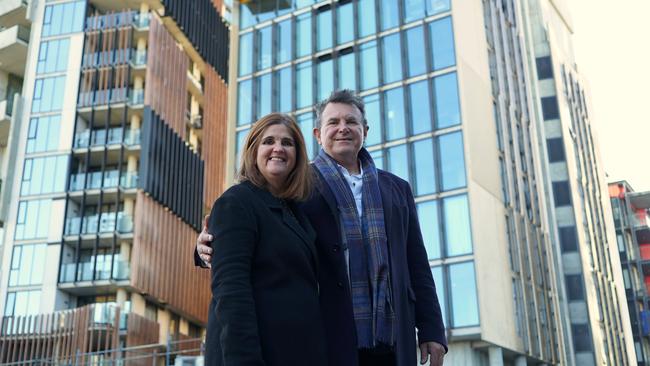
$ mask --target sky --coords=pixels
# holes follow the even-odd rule
[[[590,116],[600,144],[601,155],[608,182],[619,180],[627,180],[635,191],[650,191],[650,111],[650,22],[648,18],[650,11],[650,0],[618,0],[614,2],[599,0],[568,0],[574,32],[573,43],[578,70],[589,85],[592,109]]]

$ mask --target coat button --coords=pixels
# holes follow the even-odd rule
[[[341,282],[339,282],[337,283],[338,287],[343,288],[343,283]]]
[[[332,251],[336,253],[337,252],[339,251],[340,247],[339,245],[335,245],[332,250]]]

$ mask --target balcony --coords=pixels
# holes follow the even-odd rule
[[[75,135],[74,144],[74,148],[81,148],[118,145],[123,142],[127,145],[139,144],[140,130],[127,129],[125,134],[123,127],[114,127],[116,128],[104,129],[100,129],[92,130],[92,137],[91,134],[91,130],[87,130],[79,132]]]
[[[115,88],[111,89],[81,92],[79,94],[78,107],[82,108],[87,107],[92,107],[105,106],[110,104],[125,103],[128,99],[129,92],[127,88]]]
[[[140,129],[128,129],[125,134],[124,141],[124,142],[127,146],[131,146],[140,145],[141,140],[141,136]]]
[[[30,28],[20,25],[16,25],[9,28],[4,29],[0,31],[0,69],[17,75],[24,76],[30,32]]]
[[[30,23],[26,16],[27,15],[28,1],[24,0],[2,0],[0,3],[0,23],[6,27],[10,27],[16,25],[21,25],[29,27]]]
[[[132,106],[140,106],[144,104],[144,89],[131,89],[129,95],[128,100],[128,104]]]
[[[103,213],[100,215],[90,215],[82,217],[71,217],[66,220],[65,231],[65,235],[89,235],[111,233],[116,232],[122,234],[131,233],[133,230],[133,219],[131,215],[127,215],[122,212],[112,212],[110,213]]]
[[[87,281],[114,280],[126,280],[130,279],[130,263],[122,259],[120,254],[111,255],[105,255],[91,256],[87,261],[76,263],[67,263],[61,264],[60,278],[58,282],[65,283]],[[113,266],[111,271],[111,261]],[[96,267],[94,267],[96,261]]]
[[[145,66],[147,62],[147,50],[135,50],[132,54],[131,62],[134,67],[138,67]]]
[[[11,122],[12,106],[9,100],[2,100],[4,101],[0,101],[0,125],[6,124]]]

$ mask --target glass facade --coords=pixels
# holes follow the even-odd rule
[[[237,160],[245,136],[252,123],[267,111],[278,110],[294,114],[301,128],[311,157],[317,152],[318,147],[312,136],[314,103],[327,97],[332,90],[346,88],[359,92],[365,103],[369,131],[365,144],[379,168],[387,170],[409,182],[413,190],[427,253],[431,264],[446,322],[455,328],[479,325],[472,255],[473,249],[466,182],[463,134],[457,81],[452,17],[449,0],[408,0],[394,1],[362,0],[320,4],[307,0],[295,0],[262,10],[254,3],[240,5],[240,20],[237,104]],[[265,62],[261,55],[276,55],[274,62]],[[271,38],[266,35],[266,28],[276,30]],[[269,20],[261,29],[253,26]],[[266,85],[276,88],[270,93]],[[263,77],[274,78],[268,83]],[[434,19],[424,19],[435,14]]]

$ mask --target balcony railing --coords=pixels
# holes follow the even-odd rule
[[[78,107],[84,108],[85,107],[100,106],[115,103],[122,103],[127,102],[131,105],[140,105],[144,103],[144,89],[114,88],[110,89],[92,91],[80,92],[79,94]]]
[[[142,105],[144,102],[144,89],[131,89],[129,95],[128,99],[128,103],[131,105]]]
[[[146,13],[142,14],[136,11],[128,11],[124,12],[114,13],[92,16],[86,18],[86,30],[96,30],[121,27],[125,26],[132,25],[138,28],[145,28],[149,26],[150,14]]]
[[[103,233],[110,233],[116,231],[121,234],[133,232],[133,221],[131,215],[127,215],[122,212],[111,212],[109,213],[103,213],[100,215],[90,215],[83,217],[71,217],[66,220],[66,224],[65,231],[66,235],[92,234]]]
[[[139,66],[146,65],[147,61],[147,50],[137,50],[132,53],[132,62],[134,66]]]
[[[112,279],[117,280],[128,280],[130,277],[130,263],[122,259],[121,254],[109,255],[101,255],[97,257],[96,266],[93,270],[96,258],[93,256],[85,261],[77,263],[67,263],[61,264],[60,279],[60,283],[67,283],[79,281],[106,280]],[[111,261],[113,266],[111,272]]]
[[[121,178],[118,170],[109,170],[103,172],[103,177],[101,172],[80,173],[71,175],[69,189],[71,191],[80,191],[85,189],[102,189],[115,188],[119,186],[125,189],[135,188],[137,187],[138,177],[136,172],[125,173]]]
[[[126,133],[125,134],[124,143],[128,146],[139,145],[141,141],[140,136],[141,136],[140,129],[127,129]]]
[[[137,144],[139,144],[139,129],[134,132],[130,129],[124,129],[120,127],[116,127],[116,128],[92,130],[93,134],[91,139],[91,130],[87,130],[79,132],[75,135],[74,148],[84,148],[91,146],[117,145],[123,142],[128,145],[133,145],[134,135],[137,135]]]
[[[120,187],[123,189],[130,189],[137,188],[138,184],[138,177],[137,173],[134,172],[130,172],[120,177]]]

